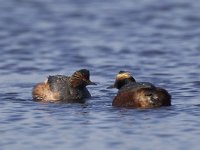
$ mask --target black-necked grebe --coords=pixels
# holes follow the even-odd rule
[[[165,89],[157,87],[150,83],[146,82],[136,82],[135,80],[130,73],[124,71],[120,71],[117,76],[114,85],[113,85],[107,88],[115,88],[119,89],[119,90],[112,103],[112,105],[117,107],[136,108],[151,108],[163,106],[170,106],[171,104],[171,96]]]
[[[91,97],[91,96],[87,88],[85,87],[88,85],[95,85],[95,83],[91,82],[90,79],[90,73],[89,71],[85,69],[81,69],[81,70],[76,71],[73,75],[68,77],[68,76],[61,75],[49,76],[47,80],[46,81],[42,83],[38,83],[33,89],[32,94],[34,100],[43,101],[59,101],[76,102],[85,102],[85,98],[87,98]]]

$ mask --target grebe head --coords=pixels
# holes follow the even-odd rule
[[[115,83],[107,88],[115,88],[119,89],[123,86],[127,84],[133,82],[137,82],[135,80],[129,72],[124,71],[120,71],[117,75],[115,81]]]
[[[85,69],[80,69],[82,70],[79,70],[75,72],[74,73],[70,78],[70,83],[72,87],[77,88],[86,87],[88,85],[95,85],[97,84],[91,81],[90,80],[90,74],[89,70]]]

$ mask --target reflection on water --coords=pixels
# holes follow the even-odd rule
[[[62,0],[55,1],[51,0],[12,0],[6,1],[0,0],[0,46],[1,50],[0,65],[0,111],[1,115],[0,124],[0,143],[1,149],[76,149],[147,149],[179,149],[183,150],[192,149],[198,149],[199,125],[199,100],[198,96],[200,84],[199,71],[200,66],[199,62],[200,48],[199,40],[200,34],[199,23],[200,3],[195,1],[179,0],[175,1],[169,0],[165,2],[157,0],[118,1],[114,0],[107,1],[87,0],[82,1]],[[127,70],[133,73],[136,80],[150,82],[168,89],[173,98],[171,107],[155,109],[121,109],[112,107],[111,102],[117,90],[107,90],[106,87],[114,82],[116,73],[121,70]],[[69,75],[79,68],[88,68],[91,72],[91,79],[100,83],[96,86],[88,87],[93,97],[83,104],[49,103],[34,102],[31,98],[31,90],[35,84],[44,80],[48,75],[57,74],[64,74]]]

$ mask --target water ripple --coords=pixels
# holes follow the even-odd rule
[[[0,126],[1,139],[0,141],[1,149],[56,149],[97,149],[162,149],[199,149],[198,139],[199,133],[199,88],[200,84],[199,71],[199,37],[200,33],[199,26],[199,2],[194,1],[180,0],[175,1],[171,0],[166,1],[152,0],[102,1],[92,0],[59,0],[55,1],[51,0],[14,0],[6,1],[0,0],[0,46],[1,50],[0,65],[0,111],[1,115]],[[59,74],[71,75],[76,70],[82,68],[91,69],[91,79],[99,83],[96,87],[88,87],[93,97],[84,104],[50,103],[45,103],[32,101],[31,92],[32,88],[36,83],[44,81],[48,75]],[[172,96],[172,106],[155,109],[132,109],[116,108],[111,106],[112,101],[118,90],[109,90],[105,88],[114,83],[116,75],[121,69],[131,72],[136,80],[151,82],[168,90]]]

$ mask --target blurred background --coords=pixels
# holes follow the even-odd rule
[[[170,0],[166,1],[154,0],[65,0],[0,0],[0,115],[0,149],[43,149],[92,149],[126,149],[157,150],[164,149],[179,150],[198,149],[200,131],[199,127],[200,105],[199,97],[200,79],[200,15],[200,2],[193,0]],[[106,87],[114,82],[116,74],[121,70],[130,71],[137,81],[146,81],[165,88],[171,93],[173,106],[165,108],[143,110],[139,109],[121,109],[112,107],[111,104],[117,90],[107,90]],[[32,101],[31,91],[34,85],[45,80],[48,75],[61,74],[70,75],[75,71],[82,68],[90,69],[91,80],[100,83],[96,86],[88,87],[93,97],[84,104],[41,103]]]

